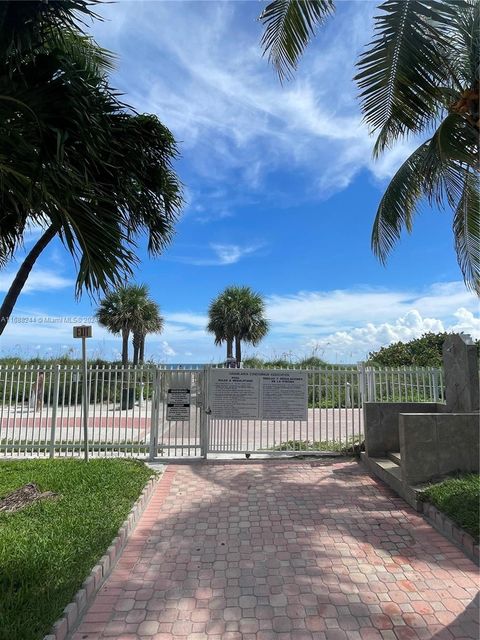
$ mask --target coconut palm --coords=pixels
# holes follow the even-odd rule
[[[142,317],[142,311],[148,299],[148,287],[145,285],[130,285],[124,284],[107,293],[100,303],[96,313],[96,317],[100,325],[106,328],[115,335],[121,335],[122,341],[122,366],[128,366],[128,344],[130,336],[139,327]]]
[[[404,229],[410,232],[422,202],[452,209],[454,238],[458,262],[468,287],[480,292],[480,235],[478,139],[480,130],[479,111],[480,5],[477,0],[387,0],[379,5],[379,13],[375,20],[375,36],[359,59],[356,80],[361,91],[360,99],[365,121],[376,138],[374,156],[378,155],[401,139],[413,135],[426,139],[403,164],[392,179],[379,204],[372,231],[372,249],[383,263]],[[334,3],[329,0],[275,0],[267,6],[261,17],[266,27],[262,42],[281,79],[291,75],[304,49],[318,26],[332,13]]]
[[[227,347],[227,359],[233,356],[233,344],[235,344],[235,358],[239,367],[242,359],[241,348],[242,341],[255,346],[268,334],[268,323],[264,316],[265,312],[265,306],[262,296],[246,286],[229,286],[211,303],[209,310],[209,322],[207,328],[209,332],[214,334],[216,346],[226,341]]]
[[[130,275],[137,261],[136,240],[142,233],[147,233],[149,253],[158,255],[171,238],[176,217],[182,202],[181,187],[171,165],[178,153],[173,137],[155,116],[137,114],[119,99],[116,91],[109,86],[106,74],[111,64],[111,57],[77,29],[74,11],[90,12],[87,0],[70,0],[60,3],[39,2],[3,2],[0,8],[0,24],[2,28],[0,86],[0,196],[3,206],[0,221],[0,264],[5,265],[21,246],[26,228],[32,224],[41,226],[43,233],[22,264],[0,310],[0,335],[37,258],[54,237],[59,237],[78,265],[76,292],[107,290]]]
[[[143,364],[144,360],[145,344],[146,336],[150,333],[162,333],[164,325],[164,320],[160,313],[159,305],[147,297],[139,310],[139,315],[133,329],[133,337],[132,341],[134,350],[133,355],[133,365]]]

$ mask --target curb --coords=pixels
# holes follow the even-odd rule
[[[423,505],[423,515],[428,522],[438,531],[464,552],[466,556],[472,560],[476,564],[480,566],[479,545],[473,537],[453,522],[450,518],[440,511],[431,503],[425,502]]]
[[[151,476],[139,497],[131,509],[126,519],[120,527],[115,537],[105,553],[93,568],[72,600],[65,608],[62,615],[54,624],[49,634],[45,636],[43,640],[65,640],[77,627],[84,612],[112,571],[129,537],[146,507],[159,481],[163,478],[163,473]]]

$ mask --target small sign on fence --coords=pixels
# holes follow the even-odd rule
[[[167,412],[166,419],[169,421],[186,421],[190,420],[190,406],[191,390],[188,388],[169,388],[167,394]]]

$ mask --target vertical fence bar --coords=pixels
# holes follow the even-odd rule
[[[158,431],[159,421],[159,413],[158,408],[160,396],[161,374],[160,370],[156,369],[154,375],[154,379],[152,389],[151,411],[150,428],[150,434],[149,457],[150,461],[154,460],[157,454]]]
[[[50,440],[49,457],[54,459],[55,451],[55,446],[56,428],[57,416],[59,393],[60,365],[58,363],[53,370],[53,389],[51,425],[50,434]]]

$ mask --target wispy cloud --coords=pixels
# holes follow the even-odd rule
[[[377,164],[371,160],[372,140],[362,122],[353,80],[357,55],[370,36],[374,3],[342,3],[341,13],[311,45],[301,64],[295,80],[281,88],[272,69],[262,57],[259,42],[262,27],[255,20],[260,8],[254,3],[151,3],[145,2],[101,7],[104,14],[111,19],[95,28],[101,41],[123,54],[119,77],[134,102],[144,110],[154,111],[174,131],[197,174],[204,182],[224,180],[230,191],[256,190],[270,172],[286,165],[304,170],[313,188],[309,195],[322,197],[347,186],[359,171],[366,168],[378,180],[391,175],[410,150],[410,144],[401,145],[389,153]],[[141,40],[143,46],[133,51],[130,43]],[[159,72],[158,59],[167,61]]]
[[[234,244],[221,244],[211,243],[209,246],[211,255],[206,257],[198,256],[171,256],[169,259],[186,264],[190,264],[196,266],[225,266],[234,264],[247,257],[256,253],[265,246],[263,243],[242,246]],[[198,247],[198,253],[200,254],[205,251],[203,247]]]
[[[370,351],[399,340],[406,341],[420,336],[426,332],[451,331],[469,333],[476,338],[480,338],[480,320],[478,316],[478,302],[475,296],[467,291],[461,281],[433,285],[423,290],[384,290],[361,288],[346,290],[303,292],[287,296],[273,295],[267,296],[267,314],[272,326],[269,334],[258,348],[246,348],[246,353],[257,353],[265,357],[291,352],[298,357],[315,353],[330,361],[354,362],[365,358]],[[149,336],[147,340],[147,355],[159,360],[177,358],[181,361],[183,353],[192,362],[208,362],[220,360],[224,355],[224,349],[214,347],[212,336],[206,332],[207,318],[206,311],[172,310],[165,309],[165,327],[162,334]],[[70,347],[77,350],[78,345],[71,336],[71,324],[53,322],[47,323],[10,324],[2,337],[2,350],[16,349],[20,344],[24,349]],[[119,340],[94,323],[94,337],[89,344],[92,353],[103,353],[103,357],[111,357],[118,346]]]
[[[466,290],[463,282],[452,282],[433,285],[423,290],[400,289],[396,290],[366,287],[347,290],[309,292],[302,292],[292,295],[272,295],[267,300],[267,315],[275,327],[275,331],[286,334],[311,336],[317,333],[324,335],[342,329],[349,331],[356,327],[369,324],[377,325],[404,317],[412,310],[416,310],[424,317],[449,321],[452,325],[457,309],[464,308],[473,313],[478,309],[478,301],[472,293]]]
[[[74,283],[74,281],[48,269],[36,268],[30,275],[23,289],[23,293],[32,293],[38,291],[47,291],[71,287]],[[16,271],[0,272],[0,291],[4,292],[8,291],[16,275]]]
[[[205,213],[205,214],[198,215],[194,218],[196,222],[203,224],[214,222],[218,222],[218,221],[227,219],[233,217],[233,213],[227,210],[221,210],[221,211]],[[199,211],[203,211],[203,207],[202,209]]]

